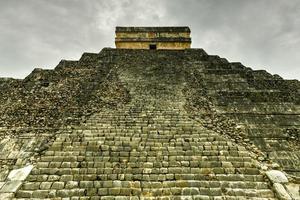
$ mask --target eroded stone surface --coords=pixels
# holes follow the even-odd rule
[[[292,200],[291,196],[288,193],[282,184],[278,183],[274,183],[273,185],[274,189],[275,190],[277,194],[279,199],[284,200]]]
[[[0,200],[11,200],[14,196],[14,194],[12,193],[0,193]]]
[[[22,185],[22,181],[16,180],[12,180],[14,181],[9,181],[5,182],[5,183],[2,188],[1,187],[0,193],[15,193],[20,187]]]
[[[299,172],[300,156],[297,143],[299,120],[299,81],[290,82],[261,71],[254,71],[238,63],[231,63],[217,56],[210,56],[200,49],[193,49],[182,51],[157,51],[104,49],[100,54],[84,54],[79,61],[62,61],[55,70],[36,70],[24,80],[0,81],[0,102],[13,102],[1,108],[0,126],[8,126],[0,129],[0,137],[7,137],[6,142],[0,144],[1,154],[1,171],[10,170],[29,162],[37,164],[16,194],[16,198],[70,198],[113,199],[127,199],[131,197],[161,197],[166,198],[209,199],[276,199],[269,183],[260,172],[260,165],[270,170],[274,159],[288,173],[296,176]]]
[[[0,182],[0,191],[1,189],[5,183],[6,182]]]
[[[0,171],[0,181],[2,181],[6,180],[7,175],[8,177],[9,171],[8,169],[4,169]]]
[[[285,174],[282,172],[278,170],[269,170],[271,171],[267,171],[266,174],[270,180],[274,183],[287,183],[288,181],[288,180]]]
[[[287,191],[288,191],[290,195],[291,193],[291,197],[296,200],[300,199],[300,184],[298,184],[288,183],[290,184],[286,184]]]
[[[85,196],[104,199],[129,199],[133,196],[141,199],[150,197],[171,199],[182,198],[192,199],[201,196],[217,199],[226,198],[241,198],[254,197],[264,199],[275,199],[274,193],[246,149],[215,131],[206,128],[200,123],[189,116],[186,107],[187,99],[184,92],[190,77],[186,70],[188,67],[182,52],[173,51],[159,52],[139,51],[139,55],[129,54],[125,53],[116,56],[114,70],[119,79],[129,92],[130,102],[116,109],[105,108],[93,114],[79,125],[70,127],[57,134],[53,142],[40,158],[32,172],[16,194],[18,198],[33,198],[40,196],[47,198],[79,198]],[[176,65],[170,61],[176,59]]]
[[[29,165],[22,168],[18,169],[16,169],[12,170],[9,174],[7,178],[9,180],[13,181],[18,180],[22,181],[25,180],[30,173],[33,168],[33,165]]]

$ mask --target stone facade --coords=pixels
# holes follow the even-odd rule
[[[187,27],[116,27],[116,35],[115,42],[116,48],[127,49],[185,49],[190,48],[191,46],[190,29]]]
[[[105,48],[99,53],[84,53],[78,61],[61,61],[55,69],[51,70],[36,69],[23,80],[7,79],[0,79],[0,199],[121,199],[236,199],[272,200],[277,199],[299,199],[300,171],[299,127],[300,123],[300,83],[296,80],[286,80],[261,70],[253,70],[238,63],[232,63],[221,57],[208,54],[202,49],[152,51],[140,49],[121,49]]]

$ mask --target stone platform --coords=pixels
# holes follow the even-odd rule
[[[92,60],[89,65],[99,68],[107,66],[103,73],[103,80],[114,73],[114,85],[121,85],[98,95],[102,105],[91,111],[90,115],[81,114],[77,124],[62,124],[59,128],[51,129],[42,134],[34,134],[35,130],[30,130],[15,137],[6,137],[6,141],[1,143],[3,163],[0,195],[9,199],[163,199],[278,199],[297,199],[297,189],[299,182],[299,152],[297,139],[299,131],[299,81],[287,81],[264,72],[256,72],[237,63],[230,63],[225,59],[215,56],[209,56],[201,49],[178,50],[166,51],[104,49],[98,54],[87,54],[78,62],[72,61],[73,65],[68,65],[68,61],[58,66],[55,70],[69,70],[82,68],[84,60]],[[10,190],[2,189],[12,181],[8,178],[13,169],[24,167],[26,163],[34,166],[29,175]],[[286,178],[284,182],[274,182],[272,176],[266,176],[266,172],[275,168]],[[126,89],[129,99],[112,107],[109,102],[116,102],[117,96],[123,96]],[[93,79],[92,83],[95,87],[88,87],[91,93],[96,90],[97,82]],[[30,143],[30,134],[41,142]],[[92,70],[88,75],[84,74],[86,80],[91,80]],[[95,105],[88,101],[85,106],[89,108]],[[16,144],[21,142],[25,143],[20,148]],[[61,87],[54,83],[52,87]],[[15,160],[9,164],[9,158]],[[12,148],[16,152],[11,155]],[[2,130],[9,130],[9,126]],[[24,154],[28,155],[25,160]]]

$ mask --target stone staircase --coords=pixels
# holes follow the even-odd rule
[[[141,56],[125,51],[120,55],[111,55],[111,62],[120,79],[130,92],[131,99],[129,103],[117,109],[104,108],[90,117],[79,125],[70,127],[57,136],[55,140],[40,158],[31,173],[16,194],[15,199],[29,198],[35,199],[131,199],[276,199],[268,181],[259,170],[255,160],[251,158],[248,150],[217,133],[204,127],[198,122],[190,118],[185,108],[186,98],[182,92],[188,81],[183,65],[185,65],[181,51],[166,51],[158,52],[142,51]],[[174,59],[180,63],[173,63]]]

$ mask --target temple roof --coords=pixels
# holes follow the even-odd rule
[[[190,28],[186,26],[182,26],[158,27],[123,27],[117,26],[116,28],[116,32],[189,32],[190,34]]]

